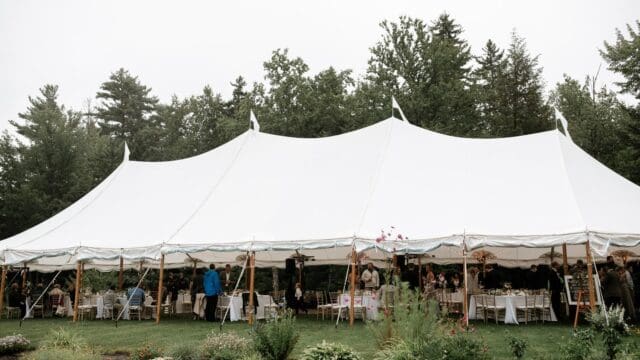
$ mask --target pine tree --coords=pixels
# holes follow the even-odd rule
[[[137,77],[133,76],[126,70],[122,68],[110,75],[109,81],[102,84],[96,98],[102,100],[100,106],[96,108],[96,113],[102,133],[116,140],[113,145],[121,149],[122,142],[127,141],[130,149],[132,158],[144,160],[144,153],[157,139],[157,133],[154,124],[149,120],[158,101],[156,97],[150,96],[151,89],[141,84]]]
[[[496,129],[504,122],[505,110],[501,94],[501,87],[504,81],[506,62],[504,58],[504,51],[499,49],[497,45],[489,39],[482,50],[482,55],[476,58],[479,67],[474,71],[477,87],[477,98],[480,115],[479,127],[477,135],[480,136],[484,135],[489,136],[495,135]]]

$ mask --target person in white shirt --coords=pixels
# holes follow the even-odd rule
[[[233,284],[231,275],[232,269],[230,264],[226,264],[223,272],[222,273],[221,279],[225,292],[230,293],[232,289]]]
[[[364,283],[366,289],[370,290],[378,288],[380,284],[378,272],[375,269],[372,263],[368,263],[367,268],[362,274],[361,279]]]

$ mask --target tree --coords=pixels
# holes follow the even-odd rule
[[[506,110],[501,90],[504,82],[506,69],[506,62],[504,56],[504,51],[499,49],[497,45],[489,39],[482,50],[482,55],[476,58],[479,67],[473,73],[476,79],[477,87],[477,97],[480,120],[477,135],[497,135],[497,129],[500,125],[505,123]]]
[[[584,84],[565,75],[564,81],[557,84],[555,91],[551,95],[551,99],[558,110],[562,113],[569,123],[569,131],[574,142],[598,160],[613,169],[617,168],[617,155],[620,150],[620,142],[618,136],[619,124],[629,116],[621,103],[617,100],[616,95],[605,87],[596,90],[595,81],[597,80],[587,77]]]
[[[80,113],[67,110],[57,102],[58,87],[54,85],[45,85],[40,91],[40,97],[29,97],[29,106],[25,112],[18,115],[24,122],[9,121],[27,142],[5,135],[1,141],[2,175],[3,179],[0,191],[3,205],[2,214],[2,223],[11,224],[2,229],[4,235],[12,234],[37,223],[53,215],[81,197],[93,184],[94,179],[88,168],[86,154],[90,152],[85,131],[82,125]]]
[[[133,158],[144,160],[144,152],[158,140],[157,124],[149,120],[158,101],[156,97],[150,96],[151,89],[141,84],[137,77],[133,76],[126,70],[122,68],[110,75],[109,81],[102,84],[96,98],[101,100],[100,106],[96,108],[96,113],[102,133],[112,138],[116,147],[121,148],[122,142],[127,141]]]
[[[477,125],[477,114],[472,90],[470,46],[461,38],[462,28],[447,14],[443,14],[429,27],[421,20],[402,16],[396,24],[384,21],[380,24],[384,31],[382,38],[371,50],[372,56],[369,62],[368,79],[384,89],[390,94],[394,94],[402,104],[409,120],[426,128],[454,135],[468,135]]]
[[[507,53],[503,79],[498,80],[498,104],[504,107],[504,116],[501,122],[495,126],[494,135],[503,136],[512,136],[528,134],[553,129],[554,123],[551,108],[546,102],[543,92],[544,88],[544,83],[542,79],[542,68],[538,63],[538,56],[532,57],[527,49],[525,40],[514,32]]]

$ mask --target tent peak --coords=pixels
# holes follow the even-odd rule
[[[130,151],[126,142],[125,140],[124,145],[124,152],[123,161],[129,161],[130,153]]]

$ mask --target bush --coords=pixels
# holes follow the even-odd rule
[[[131,354],[130,359],[133,360],[148,360],[157,358],[162,356],[162,350],[155,345],[154,343],[148,342],[141,347],[137,349]]]
[[[248,358],[251,354],[251,345],[250,341],[237,335],[234,333],[221,333],[212,332],[207,337],[202,345],[201,354],[202,358],[212,360],[232,360]]]
[[[441,359],[461,360],[468,359],[487,359],[488,355],[487,353],[488,349],[482,340],[473,338],[472,336],[465,333],[457,333],[454,335],[445,337],[442,343],[443,347],[443,355]]]
[[[10,355],[19,353],[30,349],[31,345],[30,341],[20,334],[9,336],[0,338],[0,355]]]
[[[353,350],[346,346],[341,344],[330,343],[322,342],[323,343],[305,349],[299,360],[360,360],[361,358]]]
[[[64,328],[60,328],[52,331],[45,337],[41,346],[42,348],[51,350],[52,349],[61,349],[73,351],[77,352],[81,352],[89,348],[84,338],[80,337],[77,333],[63,329]]]
[[[177,360],[201,360],[201,355],[199,350],[191,344],[180,343],[175,345],[170,349],[168,354],[172,359]]]
[[[281,317],[270,321],[264,324],[259,324],[253,332],[253,346],[256,352],[262,356],[266,360],[286,360],[291,353],[298,339],[298,335],[295,328],[295,321],[290,310]]]
[[[622,337],[628,335],[630,332],[629,328],[624,319],[624,307],[616,306],[609,309],[603,309],[594,313],[588,314],[587,318],[591,325],[591,326],[596,332],[601,334],[605,347],[607,359],[614,360],[622,342]]]
[[[65,349],[59,348],[57,349],[40,349],[28,355],[27,359],[34,360],[101,360],[102,356],[94,353],[87,349],[86,351],[76,351],[69,349]]]
[[[572,360],[588,360],[593,358],[593,346],[595,337],[591,329],[584,330],[579,330],[574,332],[568,342],[561,346],[561,352],[563,356],[563,359]]]
[[[513,354],[516,359],[522,359],[524,356],[527,346],[528,345],[526,340],[512,335],[508,335],[507,340]]]

